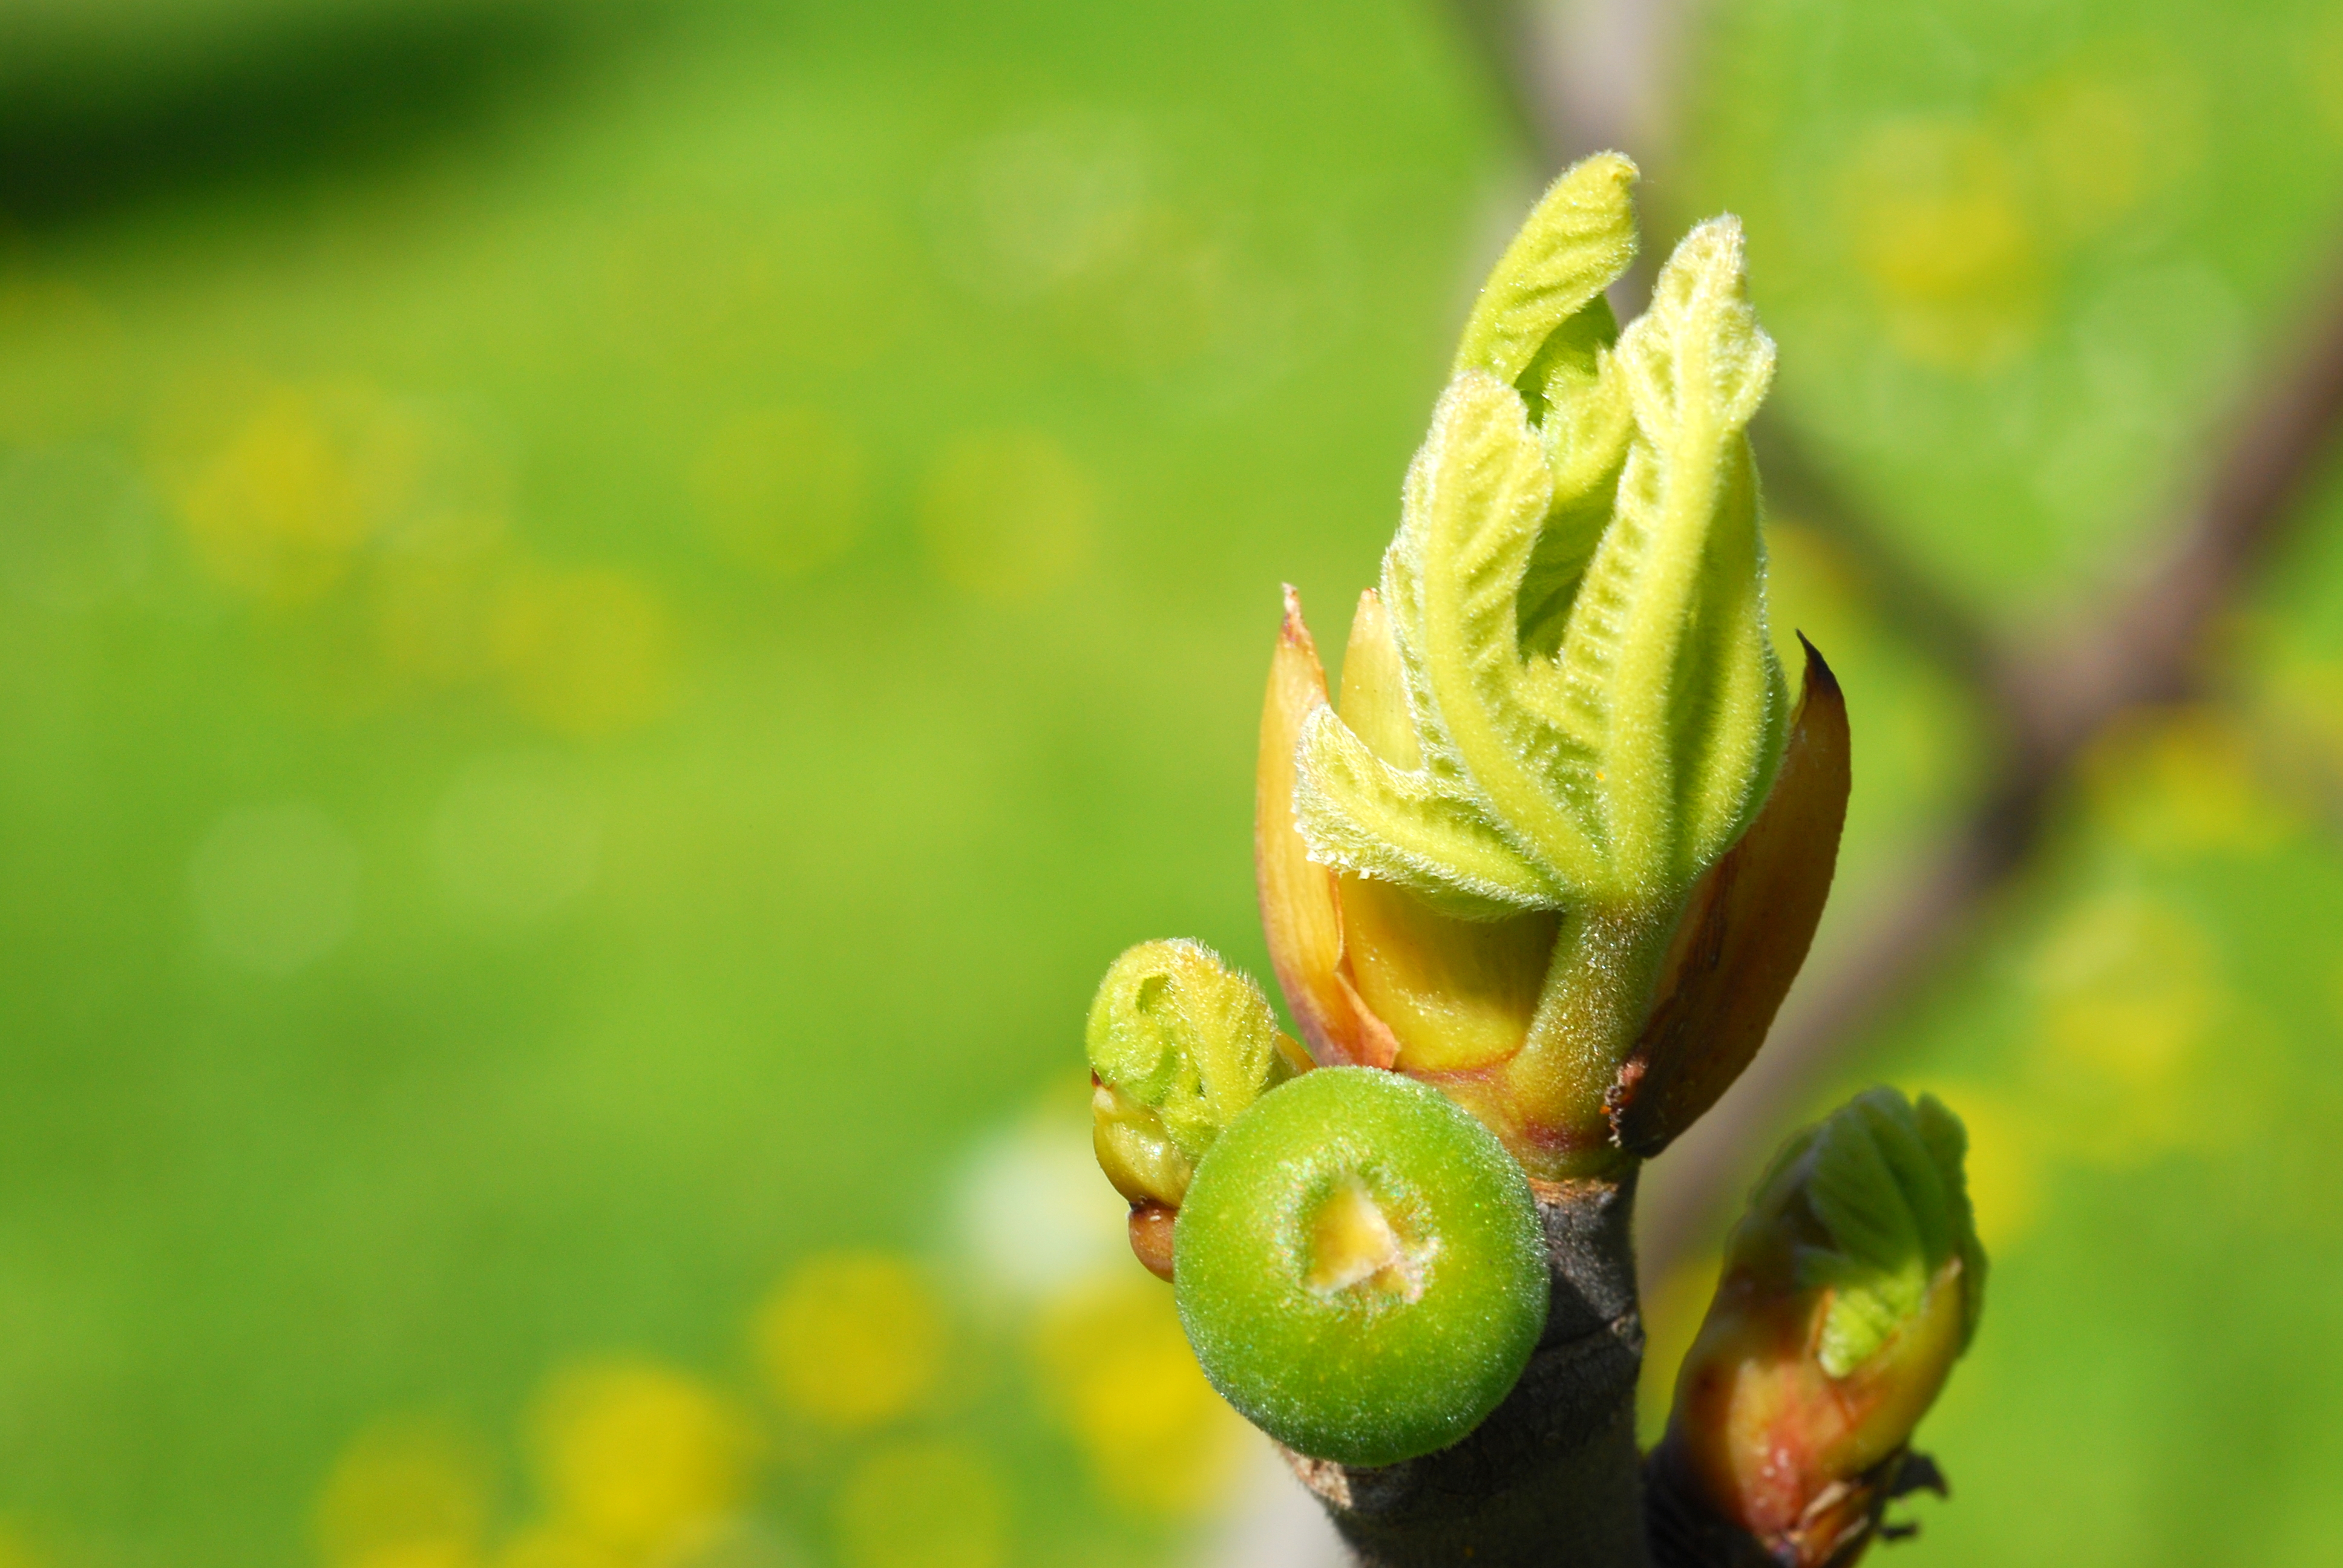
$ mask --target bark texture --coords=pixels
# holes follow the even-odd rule
[[[1388,1467],[1351,1467],[1288,1453],[1294,1472],[1322,1503],[1364,1568],[1648,1568],[1641,1463],[1635,1442],[1634,1396],[1644,1342],[1630,1232],[1634,1181],[1632,1171],[1624,1180],[1534,1183],[1547,1245],[1552,1292],[1547,1327],[1521,1380],[1503,1403],[1467,1438],[1450,1448]]]

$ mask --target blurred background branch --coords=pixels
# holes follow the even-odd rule
[[[2281,335],[2214,463],[2201,497],[2158,529],[2152,568],[2116,586],[2071,633],[2051,625],[2007,630],[1987,625],[1905,553],[1797,426],[1794,405],[1771,408],[1753,436],[1774,506],[1828,535],[1874,604],[1977,704],[1995,759],[1967,814],[1918,859],[1900,894],[1855,937],[1819,948],[1756,1061],[1716,1108],[1656,1163],[1645,1181],[1638,1223],[1645,1279],[1661,1277],[1719,1229],[1775,1140],[1831,1075],[1843,1072],[1892,1010],[1956,958],[1997,891],[2026,865],[2080,756],[2126,712],[2202,694],[2225,620],[2278,548],[2330,449],[2343,408],[2343,282],[2328,282],[2298,313],[2302,327]],[[1550,5],[1451,0],[1458,24],[1540,162],[1550,170],[1608,146],[1637,156],[1650,186],[1665,193],[1671,99],[1685,19],[1676,0],[1563,0]]]

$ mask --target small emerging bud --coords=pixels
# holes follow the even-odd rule
[[[1691,1494],[1709,1513],[1756,1538],[1779,1563],[1799,1568],[1850,1563],[1878,1525],[1880,1509],[1903,1475],[1908,1440],[1976,1328],[1986,1270],[1965,1187],[1961,1123],[1932,1096],[1913,1104],[1894,1090],[1875,1089],[1794,1138],[1777,1157],[1732,1238],[1718,1293],[1680,1373],[1668,1433],[1654,1462],[1664,1488]]]
[[[1280,1030],[1259,988],[1194,941],[1172,940],[1139,944],[1120,956],[1102,980],[1089,1014],[1085,1040],[1093,1079],[1093,1144],[1100,1164],[1115,1187],[1134,1206],[1179,1207],[1196,1163],[1222,1130],[1262,1093],[1306,1064],[1298,1046]]]

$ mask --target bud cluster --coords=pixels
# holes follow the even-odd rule
[[[1727,217],[1699,226],[1662,268],[1650,310],[1621,333],[1604,293],[1634,255],[1631,163],[1606,154],[1570,169],[1543,200],[1483,288],[1425,444],[1407,476],[1401,529],[1353,619],[1336,706],[1292,590],[1272,666],[1257,785],[1257,876],[1273,962],[1303,1035],[1321,1060],[1391,1067],[1433,1082],[1481,1115],[1536,1178],[1601,1175],[1665,1143],[1745,1064],[1805,950],[1828,884],[1846,791],[1844,711],[1826,669],[1810,658],[1806,699],[1794,717],[1765,625],[1755,478],[1744,431],[1770,379],[1775,350],[1749,310],[1738,227]],[[1680,977],[1705,1006],[1656,1013]],[[1736,983],[1702,987],[1694,969],[1722,956]],[[1719,1051],[1686,1052],[1686,1032],[1730,1037]],[[1640,1101],[1632,1135],[1618,1117]]]
[[[1188,1338],[1214,1385],[1262,1429],[1310,1457],[1382,1467],[1457,1443],[1524,1381],[1554,1302],[1574,1303],[1564,1205],[1624,1216],[1631,1173],[1711,1106],[1753,1058],[1806,952],[1829,888],[1850,785],[1847,715],[1837,683],[1811,646],[1795,708],[1766,625],[1757,482],[1745,430],[1769,386],[1775,353],[1748,303],[1740,228],[1729,216],[1695,226],[1660,269],[1648,311],[1621,331],[1605,295],[1635,255],[1632,163],[1607,153],[1569,169],[1544,197],[1484,286],[1403,494],[1401,526],[1353,618],[1335,692],[1289,587],[1261,724],[1254,858],[1267,950],[1302,1043],[1282,1034],[1262,990],[1192,941],[1144,942],[1115,960],[1087,1027],[1098,1162],[1131,1206],[1133,1251],[1173,1286]],[[1974,1324],[1983,1270],[1960,1180],[1960,1128],[1936,1103],[1875,1091],[1801,1137],[1766,1178],[1691,1362],[1655,1475],[1694,1519],[1812,1565],[1867,1537],[1912,1430]],[[1556,1331],[1621,1336],[1633,1384],[1633,1315]]]

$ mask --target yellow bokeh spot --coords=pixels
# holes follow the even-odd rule
[[[2204,151],[2200,82],[2184,66],[2151,45],[2145,49],[2115,48],[2110,57],[2054,75],[2035,85],[2019,102],[2025,138],[2040,186],[2040,206],[2046,221],[2066,239],[2081,241],[2107,233],[2156,195],[2200,165]]]
[[[46,1568],[49,1559],[37,1550],[14,1527],[5,1523],[0,1523],[0,1568]]]
[[[2039,331],[2046,291],[2040,238],[2028,214],[2022,170],[2004,140],[1980,123],[1948,117],[1898,119],[1875,126],[1856,146],[1841,184],[1848,234],[1857,268],[1877,294],[1893,342],[1920,363],[1953,369],[1986,370],[2028,348]]]
[[[635,576],[608,568],[558,568],[538,560],[510,532],[508,475],[479,438],[461,426],[358,385],[287,386],[233,374],[190,385],[165,403],[148,447],[155,483],[172,498],[198,563],[221,584],[280,610],[304,607],[312,629],[355,658],[307,660],[304,673],[327,678],[337,705],[366,709],[401,690],[478,684],[498,686],[521,715],[558,735],[593,739],[628,730],[661,715],[673,699],[674,620],[659,594]]]
[[[2278,849],[2299,830],[2293,814],[2265,787],[2254,766],[2256,745],[2236,722],[2212,708],[2202,706],[2126,720],[2111,728],[2086,757],[2086,778],[2096,809],[2134,851],[2148,858],[2216,851],[2260,856]]]
[[[2200,75],[2158,39],[2101,40],[2085,58],[2035,80],[1985,111],[1897,116],[1876,124],[1855,141],[1838,178],[1845,241],[1855,270],[1870,286],[1889,339],[1906,357],[1939,369],[1980,373],[1996,369],[2034,347],[2045,325],[2056,273],[2086,245],[2105,238],[2204,164],[2207,145]]]
[[[2331,8],[2297,55],[2301,85],[2308,96],[2315,122],[2332,140],[2343,144],[2343,8]]]
[[[315,1533],[321,1560],[329,1568],[468,1568],[480,1561],[492,1488],[490,1462],[479,1444],[444,1422],[409,1418],[387,1421],[366,1429],[345,1450],[327,1476],[315,1509]]]
[[[1170,1290],[1127,1266],[1087,1280],[1046,1303],[1036,1323],[1032,1347],[1044,1400],[1076,1437],[1104,1493],[1128,1507],[1183,1516],[1207,1511],[1224,1500],[1247,1428],[1207,1383],[1180,1326]]]
[[[777,1398],[789,1409],[836,1426],[857,1429],[904,1414],[932,1387],[940,1370],[945,1345],[945,1320],[940,1302],[921,1272],[907,1261],[880,1253],[856,1252],[818,1256],[797,1268],[759,1307],[751,1327],[756,1356]]]
[[[320,405],[286,389],[273,396],[242,425],[179,495],[181,514],[201,564],[219,582],[269,603],[296,603],[317,597],[340,580],[368,532],[369,510],[360,464],[345,432],[331,427]]]
[[[993,1467],[980,1454],[963,1445],[933,1442],[891,1448],[867,1458],[845,1481],[833,1503],[840,1561],[847,1568],[997,1568],[1008,1560],[1008,1520],[1004,1488]]]
[[[263,603],[282,608],[314,601],[349,578],[367,556],[444,529],[447,518],[499,511],[507,481],[502,467],[463,429],[358,383],[286,385],[250,376],[227,376],[188,387],[163,407],[150,447],[155,477],[173,501],[198,562],[216,581]]]
[[[2343,663],[2304,656],[2292,650],[2282,650],[2277,658],[2258,661],[2254,706],[2259,716],[2274,721],[2269,738],[2279,740],[2315,769],[2343,771]]]
[[[2128,1086],[2147,1087],[2165,1081],[2183,1068],[2205,1032],[2214,1006],[2209,945],[2201,926],[2142,894],[2118,893],[2080,909],[2055,932],[2037,956],[2036,980],[2046,1033],[2052,1047]]]
[[[951,586],[982,599],[1011,604],[1039,598],[1074,581],[1088,568],[1094,548],[1096,491],[1081,468],[1056,441],[1037,432],[1017,431],[963,437],[945,448],[930,475],[920,498],[920,522],[934,569]]]
[[[513,703],[523,714],[558,734],[581,738],[602,737],[639,726],[664,712],[671,695],[673,654],[669,616],[659,598],[635,578],[616,570],[588,568],[564,571],[536,570],[518,573],[504,586],[488,627],[489,646]]]
[[[654,1362],[628,1361],[578,1365],[556,1374],[538,1403],[531,1432],[538,1483],[556,1534],[570,1534],[629,1560],[687,1539],[738,1508],[746,1491],[755,1437],[745,1418],[724,1396],[681,1372]]]
[[[2216,1090],[2225,1070],[2202,1047],[2228,1006],[2209,934],[2187,915],[2139,891],[2109,893],[2073,911],[2047,938],[2035,957],[2035,1003],[2044,1052],[2033,1065],[2061,1130],[2061,1148],[2102,1163],[2123,1165],[2203,1141],[2219,1132]]]
[[[2044,1171],[2036,1127],[2022,1108],[1988,1090],[1956,1085],[1934,1090],[1962,1121],[1968,1135],[1965,1173],[1978,1233],[1989,1256],[2013,1244],[2032,1229],[2041,1209]]]
[[[628,1568],[634,1559],[621,1554],[575,1528],[542,1525],[523,1531],[508,1542],[495,1558],[495,1568]]]
[[[816,408],[794,407],[750,411],[734,416],[715,429],[690,466],[689,481],[709,538],[730,558],[786,579],[810,571],[843,553],[862,531],[869,498],[869,459],[862,447],[836,418]]]

